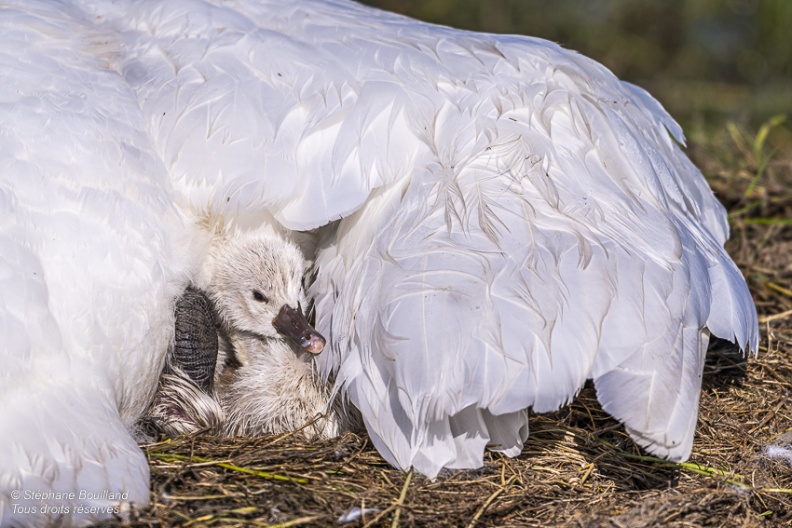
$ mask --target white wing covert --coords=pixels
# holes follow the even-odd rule
[[[337,357],[325,356],[327,369],[337,368],[337,382],[361,410],[374,443],[392,463],[434,476],[443,467],[479,466],[485,444],[517,454],[528,432],[527,408],[549,412],[568,402],[588,378],[593,378],[603,407],[624,423],[634,438],[652,452],[674,459],[686,459],[691,450],[708,330],[756,350],[757,330],[753,305],[742,280],[721,246],[728,233],[723,212],[700,175],[669,136],[679,126],[635,88],[623,85],[600,66],[548,44],[526,39],[481,37],[460,33],[454,35],[467,60],[439,61],[434,70],[452,70],[439,80],[428,71],[413,74],[408,88],[435,106],[432,112],[412,112],[411,131],[425,147],[414,154],[411,174],[377,192],[354,214],[344,219],[318,256],[319,281],[315,288],[321,329],[328,332]],[[480,50],[499,50],[499,58]],[[403,45],[404,56],[416,53]]]

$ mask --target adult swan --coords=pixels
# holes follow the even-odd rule
[[[528,433],[528,407],[540,412],[559,408],[591,377],[602,405],[651,453],[682,460],[691,452],[704,355],[710,333],[756,351],[758,338],[755,310],[742,277],[722,248],[728,230],[725,215],[701,176],[681,151],[682,132],[649,94],[619,80],[597,63],[545,41],[520,37],[481,35],[424,24],[345,1],[227,0],[10,0],[0,11],[0,329],[0,485],[1,523],[37,524],[57,517],[79,524],[128,502],[147,504],[148,469],[128,430],[150,400],[172,331],[174,303],[194,272],[201,244],[192,244],[195,216],[210,211],[242,229],[274,222],[292,231],[326,227],[316,256],[318,329],[329,341],[321,366],[360,410],[376,447],[393,464],[435,476],[442,467],[478,467],[486,444],[516,455]]]

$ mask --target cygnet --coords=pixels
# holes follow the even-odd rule
[[[302,283],[308,264],[297,246],[275,233],[216,234],[193,287],[189,288],[177,304],[175,339],[158,391],[146,419],[167,435],[190,434],[206,430],[228,436],[250,436],[281,433],[299,430],[308,438],[331,438],[355,422],[338,403],[332,403],[330,385],[317,372],[314,356],[323,350],[326,341],[306,320],[302,307],[307,304]]]

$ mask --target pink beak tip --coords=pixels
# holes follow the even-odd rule
[[[313,335],[303,343],[303,348],[307,351],[314,354],[318,354],[322,352],[325,345],[325,340],[321,336]]]

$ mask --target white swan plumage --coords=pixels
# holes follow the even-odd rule
[[[157,155],[142,114],[128,111],[137,106],[136,95],[102,59],[107,33],[74,16],[80,10],[65,4],[34,2],[0,7],[0,230],[0,325],[2,366],[0,376],[0,525],[38,526],[58,517],[78,521],[106,517],[122,503],[148,504],[148,463],[128,431],[150,399],[173,330],[172,303],[188,279],[188,264],[176,250],[179,221],[166,168]],[[41,500],[39,496],[84,491],[84,500]],[[42,511],[51,505],[58,511]]]
[[[477,467],[487,444],[516,455],[528,433],[528,407],[540,412],[559,408],[591,377],[603,406],[650,452],[678,460],[690,456],[704,355],[710,333],[756,352],[759,337],[755,309],[742,276],[722,248],[729,232],[724,210],[681,149],[682,130],[654,99],[593,61],[540,39],[470,33],[426,24],[342,0],[17,1],[0,10],[0,217],[1,326],[3,330],[0,425],[14,434],[0,437],[0,522],[35,523],[58,515],[15,513],[11,489],[128,491],[127,501],[146,504],[148,466],[127,431],[153,395],[173,325],[173,306],[201,259],[189,232],[195,216],[211,210],[244,229],[272,221],[292,231],[322,228],[316,255],[317,330],[330,340],[320,365],[360,411],[373,442],[389,462],[434,476],[444,467]],[[70,512],[66,518],[77,524],[105,514]]]

